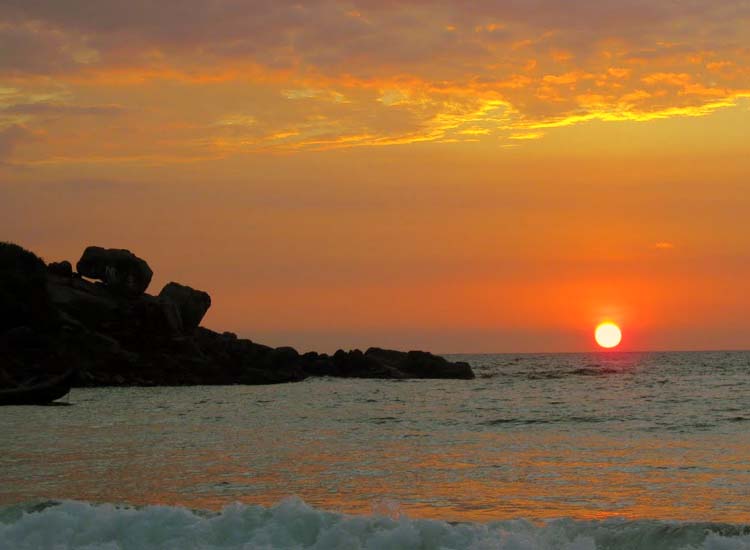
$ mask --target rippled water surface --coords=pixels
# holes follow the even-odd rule
[[[582,519],[619,517],[750,523],[750,352],[714,353],[593,354],[460,356],[474,366],[479,378],[472,381],[397,381],[318,379],[278,386],[74,389],[69,398],[70,406],[0,408],[0,506],[45,499],[75,499],[95,502],[184,505],[190,508],[218,510],[232,502],[272,505],[293,494],[316,508],[341,512],[473,521],[567,517]]]

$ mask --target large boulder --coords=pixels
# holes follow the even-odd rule
[[[191,332],[197,328],[211,305],[211,299],[209,294],[203,291],[193,289],[193,288],[173,282],[169,282],[162,290],[159,295],[161,299],[172,303],[176,306],[180,315],[183,329],[187,332]]]
[[[113,290],[131,295],[140,295],[144,293],[150,283],[153,273],[146,261],[138,257],[128,250],[120,249],[106,249],[90,245],[84,252],[76,267],[79,274],[90,279],[100,280]]]

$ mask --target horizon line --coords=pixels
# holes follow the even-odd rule
[[[545,351],[533,352],[529,351],[517,352],[512,351],[496,352],[433,352],[438,355],[559,355],[590,354],[596,353],[599,354],[650,353],[750,353],[750,348],[738,348],[734,349],[705,349],[683,350],[676,349],[642,350],[608,350],[570,351]]]

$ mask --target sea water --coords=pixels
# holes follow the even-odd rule
[[[65,406],[0,408],[0,549],[52,548],[121,549],[178,548],[516,548],[521,549],[750,548],[750,352],[713,352],[709,353],[628,353],[454,356],[473,365],[478,379],[393,381],[324,378],[277,386],[73,389]]]

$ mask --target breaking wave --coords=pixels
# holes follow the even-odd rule
[[[158,506],[135,507],[70,501],[37,503],[0,508],[0,549],[24,550],[28,549],[135,550],[168,549],[364,549],[372,550],[431,549],[595,550],[656,549],[662,550],[693,549],[728,550],[750,549],[750,526],[714,523],[689,523],[643,520],[576,521],[567,519],[550,521],[540,525],[524,520],[511,520],[482,523],[450,523],[441,521],[382,515],[352,516],[318,510],[295,498],[289,498],[272,507],[233,504],[218,512],[193,511],[180,507]]]

